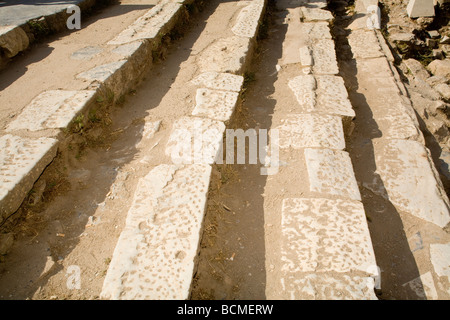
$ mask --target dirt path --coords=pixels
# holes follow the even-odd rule
[[[118,3],[110,6],[82,21],[82,28],[78,30],[68,30],[52,36],[43,42],[35,45],[26,52],[16,57],[5,69],[0,72],[0,127],[3,128],[18,115],[23,108],[35,97],[43,91],[60,89],[75,90],[87,88],[87,82],[76,78],[76,75],[95,66],[114,61],[118,58],[109,51],[106,43],[160,1],[156,0],[123,0]]]

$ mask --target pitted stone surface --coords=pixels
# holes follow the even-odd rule
[[[255,36],[258,28],[260,18],[263,11],[264,5],[263,0],[258,2],[253,2],[249,5],[243,8],[238,15],[237,20],[235,24],[232,29],[232,31],[235,35],[245,37],[251,38]]]
[[[329,21],[333,20],[333,16],[330,11],[323,10],[319,8],[309,7],[300,7],[303,17],[304,21],[308,22],[315,21]]]
[[[205,210],[211,170],[210,165],[159,165],[139,181],[134,197],[133,203],[128,213],[125,227],[121,234],[116,247],[104,282],[101,297],[107,299],[135,299],[139,300],[148,299],[188,299],[189,292],[194,270],[194,261],[197,254],[202,223]]]
[[[227,38],[219,39],[213,43],[200,54],[197,64],[198,64],[202,72],[214,72],[238,74],[241,72],[246,60],[248,51],[250,46],[250,39],[246,37],[233,36]]]
[[[408,140],[396,140],[394,139],[381,146],[376,158],[377,172],[381,177],[389,199],[396,208],[437,225],[443,228],[450,220],[449,202],[442,187],[438,185],[436,180],[437,174],[435,169],[432,165],[430,157],[424,146],[419,142]]]
[[[383,136],[388,139],[412,139],[421,140],[422,136],[420,131],[409,114],[406,112],[405,107],[401,104],[393,104],[388,108],[383,108],[382,113],[376,121],[379,127],[384,129]]]
[[[164,26],[170,23],[182,6],[182,4],[174,2],[164,2],[166,3],[161,3],[150,9],[150,10],[112,40],[107,43],[110,45],[116,45],[123,44],[138,40],[153,39],[157,37],[159,33],[163,30]]]
[[[210,72],[206,72],[196,77],[196,78],[191,81],[192,84],[205,87],[211,89],[219,90],[228,91],[240,92],[244,81],[244,77],[227,73]]]
[[[300,30],[301,28],[300,34],[307,35],[307,37],[311,40],[315,40],[332,39],[328,22],[317,22],[309,23],[305,22],[300,24]]]
[[[310,184],[310,191],[317,192],[324,194],[334,195],[355,200],[361,200],[360,193],[356,181],[351,161],[347,152],[327,149],[314,149],[306,148],[304,152]]]
[[[67,127],[77,114],[85,108],[92,100],[96,93],[94,90],[73,91],[51,90],[42,93],[35,98],[22,112],[16,119],[8,125],[7,130],[9,132],[16,130],[27,129],[31,131],[36,131],[46,129],[54,129]]]
[[[323,40],[319,40],[313,43],[312,48],[314,63],[313,72],[317,75],[334,75],[339,73],[339,71],[336,58],[334,42],[333,40],[325,39]]]
[[[348,37],[348,41],[353,53],[355,59],[362,58],[371,58],[384,57],[384,54],[380,46],[377,36],[373,30],[366,30],[361,29],[357,30],[353,30]]]
[[[356,62],[358,73],[370,75],[371,78],[391,78],[393,75],[387,60],[384,56],[379,58],[367,59],[358,59]]]
[[[355,116],[355,113],[350,102],[348,98],[348,93],[345,86],[344,81],[341,77],[323,75],[325,76],[316,76],[317,86],[317,105],[316,109],[321,112],[339,115],[352,118]]]
[[[287,277],[282,279],[282,286],[284,294],[284,299],[295,300],[378,300],[374,293],[374,280],[369,277],[352,276],[346,275],[336,276],[325,274],[308,273]]]
[[[196,100],[196,105],[191,115],[197,116],[201,116],[206,117],[212,119],[223,121],[229,121],[235,109],[239,94],[238,92],[233,92],[205,89],[197,89]]]
[[[225,126],[223,122],[218,121],[205,118],[193,117],[182,117],[174,122],[167,146],[165,151],[167,156],[170,156],[173,163],[178,164],[212,164],[216,159],[221,148],[223,136],[225,130]]]
[[[279,133],[279,146],[282,148],[287,148],[291,147],[295,149],[310,147],[321,147],[341,150],[345,148],[345,141],[341,118],[336,116],[312,114],[290,114],[284,119],[283,124],[278,127]]]
[[[366,272],[376,265],[373,249],[363,206],[359,201],[345,200],[333,200],[318,198],[291,198],[283,200],[282,213],[282,248],[281,252],[283,265],[281,271],[290,273],[301,272],[346,272],[359,271]]]
[[[305,112],[311,112],[315,110],[316,102],[316,93],[317,85],[315,77],[312,75],[301,75],[303,76],[298,76],[290,80],[288,84],[289,87],[293,92],[298,102],[301,106]]]
[[[302,75],[294,78],[289,81],[289,86],[295,95],[304,112],[318,112],[342,116],[345,118],[353,118],[355,113],[349,100],[347,91],[343,79],[339,77],[323,75],[322,76]]]
[[[4,220],[4,215],[14,212],[21,203],[42,171],[52,160],[56,154],[56,150],[57,140],[50,138],[29,139],[8,134],[0,137],[0,223]]]
[[[85,72],[83,72],[77,75],[77,78],[92,81],[98,81],[101,83],[105,82],[108,78],[118,71],[121,67],[122,68],[125,63],[127,63],[127,60],[122,60],[102,65],[93,68]]]

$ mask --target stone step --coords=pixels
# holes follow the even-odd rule
[[[290,198],[283,200],[282,215],[282,238],[281,258],[283,263],[281,280],[285,299],[377,299],[374,293],[374,274],[376,264],[369,232],[365,226],[366,220],[362,203],[358,201],[348,200],[335,200],[316,198]]]
[[[395,209],[390,211],[397,214],[404,227],[405,236],[408,240],[420,238],[420,246],[410,245],[412,259],[416,265],[419,276],[402,285],[409,288],[421,299],[450,299],[449,274],[443,270],[444,261],[450,252],[449,248],[450,238],[448,234],[448,228],[450,220],[450,204],[443,187],[422,133],[419,128],[419,122],[407,92],[400,79],[384,37],[376,30],[364,23],[367,16],[361,0],[355,2],[356,14],[350,26],[349,42],[356,64],[357,73],[355,77],[359,88],[354,90],[364,98],[365,112],[370,112],[377,127],[377,135],[370,132],[359,133],[365,137],[366,145],[360,152],[372,154],[375,172],[360,169],[367,167],[367,163],[355,163],[361,173],[359,178],[361,185],[375,195],[383,198]],[[378,246],[391,246],[381,242]],[[377,88],[377,90],[367,90],[367,88]]]
[[[101,297],[107,299],[189,299],[191,283],[195,272],[203,219],[205,213],[212,165],[219,154],[226,126],[233,114],[241,91],[244,79],[240,74],[246,70],[265,8],[266,0],[253,0],[241,5],[235,5],[237,18],[230,31],[236,35],[226,38],[214,39],[213,43],[202,52],[196,60],[198,67],[198,75],[187,85],[195,97],[195,104],[191,115],[174,119],[165,148],[165,154],[170,157],[170,163],[162,163],[153,168],[139,183],[134,195],[133,203],[128,213],[125,227],[120,236],[104,282]]]
[[[160,165],[151,170],[147,175],[139,180],[132,205],[127,215],[126,225],[121,233],[106,275],[101,295],[102,299],[124,299],[129,300],[160,299],[188,299],[198,248],[210,179],[211,165]]]
[[[280,110],[290,110],[280,115],[275,110],[274,117],[275,129],[279,130],[280,164],[284,165],[279,174],[271,177],[271,181],[275,181],[279,184],[285,183],[283,179],[299,182],[294,189],[286,185],[283,191],[291,196],[282,200],[280,211],[280,238],[274,240],[273,251],[268,259],[276,259],[281,262],[280,273],[274,277],[276,282],[274,297],[284,299],[377,299],[374,291],[379,274],[360,193],[349,154],[345,150],[346,146],[345,137],[351,130],[355,112],[350,102],[344,80],[340,77],[330,28],[333,18],[332,13],[305,1],[276,4],[279,9],[287,12],[287,17],[294,17],[285,21],[288,25],[283,47],[288,49],[280,60],[285,64],[278,77],[284,79],[284,72],[289,75],[289,80],[282,83],[289,88],[297,103],[289,107],[289,100],[280,102]],[[301,21],[294,20],[300,10]]]
[[[53,159],[56,155],[58,142],[56,139],[48,138],[25,138],[18,136],[8,134],[0,137],[0,221],[0,225],[13,213],[17,210],[37,179],[45,168]]]
[[[69,129],[71,125],[85,122],[89,111],[93,106],[97,99],[105,96],[105,91],[117,97],[130,90],[141,76],[144,70],[152,64],[152,50],[161,46],[161,38],[177,26],[177,22],[181,24],[186,8],[182,5],[194,3],[192,0],[178,1],[164,0],[158,5],[150,9],[145,16],[147,20],[152,26],[151,36],[145,33],[149,25],[134,25],[130,27],[141,35],[137,41],[130,38],[130,42],[124,45],[111,45],[111,50],[116,50],[121,53],[113,56],[117,61],[104,65],[100,65],[78,74],[78,78],[86,80],[86,90],[45,90],[34,98],[22,111],[19,115],[6,126],[5,141],[11,141],[11,135],[18,135],[26,139],[46,138],[52,141],[52,147],[47,148],[46,152],[42,152],[42,148],[28,148],[32,162],[28,158],[26,166],[20,162],[16,165],[26,168],[30,173],[20,173],[28,179],[16,178],[11,180],[15,185],[4,189],[4,194],[0,203],[2,220],[11,215],[25,198],[35,181],[50,162],[55,154],[59,144],[64,138],[63,132]],[[14,144],[5,142],[4,159],[12,159],[11,154],[15,149]],[[33,145],[32,142],[27,142],[24,146]],[[7,193],[15,191],[10,197]],[[12,203],[10,198],[15,198]]]

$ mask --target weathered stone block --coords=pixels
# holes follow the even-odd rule
[[[298,300],[378,300],[374,293],[374,281],[371,277],[366,277],[342,275],[336,275],[312,273],[308,273],[300,275],[282,278],[283,299]]]
[[[51,129],[66,128],[75,117],[93,102],[96,91],[91,90],[73,91],[51,90],[42,93],[32,100],[32,101],[15,120],[10,123],[7,128],[7,132],[11,132],[15,130],[25,130],[35,131],[47,129]]]
[[[424,146],[419,142],[407,140],[391,140],[378,148],[376,160],[377,170],[382,180],[390,201],[397,209],[440,226],[443,227],[450,221],[449,201],[441,185],[437,182],[438,176],[430,157]]]
[[[165,151],[166,155],[171,157],[172,162],[176,164],[212,164],[216,159],[221,149],[223,136],[225,130],[225,126],[223,122],[204,118],[194,117],[182,117],[174,122],[170,136]]]
[[[5,218],[17,210],[29,191],[44,169],[55,157],[57,149],[57,140],[50,138],[29,139],[8,134],[0,137],[0,225]]]
[[[198,116],[206,117],[208,118],[226,122],[229,121],[235,109],[238,100],[239,94],[238,92],[221,91],[217,90],[205,89],[197,89],[196,100],[196,105],[191,115]]]
[[[264,2],[259,3],[253,2],[247,6],[242,9],[239,14],[236,22],[232,29],[232,31],[235,35],[245,37],[251,38],[255,37],[257,32],[264,6]]]
[[[190,290],[198,248],[208,192],[211,170],[210,165],[159,165],[149,172],[145,177],[140,179],[134,195],[133,203],[128,213],[125,227],[121,234],[117,244],[102,288],[101,297],[105,299],[135,299],[139,300],[150,299],[160,300],[185,299],[189,297]]]
[[[191,83],[198,86],[202,86],[210,89],[227,91],[240,92],[244,81],[244,77],[227,73],[210,72],[206,72],[201,74],[191,81]]]
[[[343,131],[342,122],[341,118],[337,116],[313,114],[290,114],[284,119],[282,124],[276,128],[279,132],[279,146],[282,148],[287,148],[291,147],[297,149],[308,147],[321,147],[340,150],[345,149],[345,139]]]
[[[361,200],[360,193],[356,181],[351,160],[347,152],[327,149],[314,149],[306,148],[304,152],[310,185],[310,190],[313,192],[318,192],[327,195],[334,195],[355,200]]]
[[[430,17],[435,15],[433,1],[429,0],[409,0],[408,4],[406,9],[407,9],[408,16],[411,18],[426,17]]]
[[[348,38],[349,44],[351,47],[355,59],[364,58],[371,58],[384,57],[384,53],[383,53],[379,43],[376,35],[374,31],[371,31],[359,29],[352,31]]]
[[[170,24],[174,22],[176,15],[180,10],[182,4],[174,2],[163,2],[155,6],[112,40],[107,43],[110,45],[119,45],[139,40],[150,39],[154,39],[160,34],[162,34],[170,28]]]
[[[373,272],[371,267],[376,266],[375,257],[362,203],[358,201],[346,200],[334,200],[319,198],[291,198],[283,200],[281,225],[282,235],[282,242],[281,259],[283,263],[281,271],[286,273],[307,272],[332,272],[347,273],[358,271],[368,274]]]
[[[232,36],[233,37],[224,38],[217,40],[204,50],[197,60],[201,72],[213,72],[226,73],[239,74],[242,72],[245,65],[250,48],[251,43],[251,39],[246,37]]]

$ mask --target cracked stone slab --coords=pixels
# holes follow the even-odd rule
[[[384,57],[384,54],[378,40],[377,36],[373,30],[366,30],[360,29],[358,30],[353,30],[348,37],[348,41],[350,46],[352,50],[353,55],[355,59],[364,58],[362,59],[371,58]]]
[[[240,11],[235,24],[231,29],[234,34],[238,36],[252,38],[256,36],[257,31],[261,17],[264,7],[264,1],[258,2],[253,2],[249,5],[245,7]]]
[[[378,125],[383,133],[383,137],[387,139],[414,139],[420,141],[424,140],[420,130],[406,110],[403,104],[394,104],[390,106],[381,110],[379,117],[375,118],[375,120]]]
[[[175,2],[164,2],[156,5],[116,37],[107,43],[110,45],[119,45],[139,40],[150,39],[156,38],[159,34],[164,32],[164,30],[174,19],[182,6],[182,4]]]
[[[377,172],[381,177],[389,199],[396,208],[407,213],[435,224],[441,227],[445,227],[450,221],[449,201],[438,179],[438,175],[431,161],[429,154],[425,148],[421,143],[410,140],[398,140],[394,139],[387,142],[386,144],[378,146],[379,150],[376,158]]]
[[[243,69],[250,47],[250,38],[235,36],[221,39],[214,42],[201,53],[198,58],[197,63],[202,73],[203,72],[214,72],[225,73],[240,74]]]
[[[8,134],[0,137],[0,223],[10,214],[17,210],[29,191],[44,169],[53,159],[56,155],[57,147],[57,140],[50,138],[29,139]]]
[[[222,142],[225,129],[225,124],[220,121],[205,118],[193,117],[183,117],[178,119],[174,122],[170,136],[166,146],[165,154],[171,157],[172,163],[179,164],[213,164],[222,149]]]
[[[355,200],[361,200],[360,192],[358,188],[351,160],[347,152],[343,151],[327,149],[314,149],[306,148],[304,152],[310,185],[310,190],[313,192],[318,192],[324,194],[334,195]]]
[[[206,117],[212,119],[227,122],[225,121],[229,121],[235,109],[238,100],[239,94],[238,92],[234,92],[214,90],[202,88],[197,90],[196,97],[196,105],[191,115]]]
[[[49,90],[38,95],[21,113],[17,118],[8,125],[6,131],[11,132],[17,130],[26,129],[32,131],[37,131],[47,129],[51,129],[66,128],[75,117],[93,101],[96,91],[92,90],[73,91],[55,90]]]
[[[104,281],[101,295],[103,299],[150,300],[182,300],[188,298],[200,239],[202,223],[205,212],[211,169],[210,165],[159,165],[152,170],[144,177],[139,180],[132,204],[128,212],[125,227],[120,236]]]
[[[319,198],[289,198],[283,200],[281,225],[282,239],[281,259],[283,263],[281,271],[286,273],[307,272],[332,272],[347,273],[358,271],[370,274],[375,270],[376,262],[371,240],[362,203],[358,201],[348,200],[334,200]]]
[[[284,299],[288,300],[378,300],[374,292],[374,282],[373,278],[369,277],[342,275],[337,275],[310,273],[303,274],[294,276],[294,275],[283,277],[281,281]]]
[[[323,75],[325,76],[316,76],[317,86],[317,104],[316,108],[318,112],[319,111],[332,114],[340,115],[344,118],[352,118],[356,115],[348,98],[348,93],[346,89],[344,81],[341,77]]]
[[[317,85],[316,78],[312,75],[301,75],[289,80],[288,85],[294,94],[298,102],[304,110],[306,112],[310,112],[315,111],[316,103],[316,93]]]
[[[322,40],[318,40],[312,44],[312,54],[314,62],[313,73],[317,75],[335,75],[339,73],[339,69],[337,63],[334,41],[327,39]]]
[[[349,100],[347,91],[343,79],[339,77],[323,75],[322,76],[304,75],[300,75],[290,80],[288,85],[293,92],[299,104],[304,112],[317,112],[341,116],[346,121],[353,119],[355,115],[355,113]]]
[[[227,91],[240,92],[244,81],[244,76],[235,75],[227,73],[210,72],[206,72],[201,74],[191,81],[192,84],[205,87],[211,89]]]
[[[276,128],[279,132],[279,146],[282,148],[287,148],[291,147],[297,149],[308,147],[328,148],[341,150],[345,148],[345,140],[341,118],[337,116],[313,114],[291,114],[282,120],[283,124]]]
[[[310,7],[300,7],[301,12],[303,17],[303,21],[305,22],[324,21],[332,21],[333,19],[333,15],[329,11],[318,8]]]
[[[331,40],[332,38],[328,22],[317,22],[309,23],[305,22],[300,24],[300,34],[306,35],[310,40],[318,40],[329,39]]]

